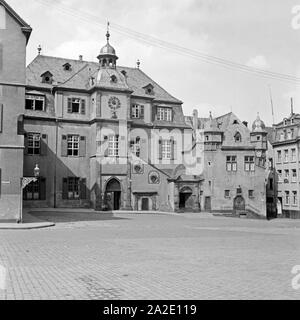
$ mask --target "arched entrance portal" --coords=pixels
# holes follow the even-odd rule
[[[243,197],[239,195],[240,196],[238,196],[234,199],[234,203],[233,208],[236,213],[240,212],[241,211],[245,211],[245,201]]]
[[[113,178],[107,183],[106,188],[105,194],[106,202],[109,211],[110,210],[119,210],[121,205],[121,187],[120,183],[117,179]]]
[[[192,195],[192,191],[189,187],[185,187],[181,189],[179,193],[179,209],[183,209],[181,210],[188,209],[193,209],[193,202]]]

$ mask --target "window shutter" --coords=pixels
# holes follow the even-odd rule
[[[62,191],[62,198],[63,200],[67,200],[68,198],[68,180],[67,178],[63,178]]]
[[[18,117],[17,124],[17,134],[19,135],[23,135],[24,133],[24,119],[23,115],[21,115]],[[1,110],[1,104],[0,107],[0,123],[2,118],[1,113],[2,113]],[[1,131],[1,123],[0,125],[0,133]]]
[[[48,142],[48,138],[46,134],[42,134],[41,138],[42,138],[40,142],[41,142],[41,146],[40,155],[45,156],[43,155],[47,155]]]
[[[85,136],[81,136],[80,138],[79,149],[79,156],[81,157],[85,157],[86,155],[86,138]]]
[[[177,152],[177,144],[175,140],[174,141],[174,137],[172,137],[171,140],[171,152],[172,152],[171,156],[171,160],[176,160]]]
[[[28,155],[28,137],[27,133],[24,133],[24,143],[25,147],[24,152],[25,155]]]
[[[85,99],[82,99],[81,102],[81,114],[85,115],[86,113],[86,103]]]
[[[160,137],[159,142],[159,160],[163,159],[162,158],[162,140]]]
[[[72,99],[70,98],[68,98],[68,111],[66,112],[71,113],[72,113]]]
[[[80,180],[80,199],[85,200],[87,199],[87,193],[86,178],[84,178]]]
[[[157,106],[153,106],[152,111],[152,121],[158,120],[157,119]]]
[[[62,135],[61,148],[61,155],[62,157],[66,157],[68,156],[67,141],[67,137],[66,135]]]
[[[46,200],[46,179],[44,178],[40,178],[40,200]]]
[[[144,119],[144,105],[141,105],[140,108],[140,118],[143,119]]]
[[[3,129],[3,104],[0,104],[0,133],[2,133]]]

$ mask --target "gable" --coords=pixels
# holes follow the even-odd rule
[[[21,29],[25,36],[28,43],[28,41],[32,31],[32,28],[11,8],[4,0],[0,0],[0,29],[5,29],[6,27],[7,20],[6,13],[21,27]],[[2,19],[1,18],[3,18],[4,17],[3,21]]]

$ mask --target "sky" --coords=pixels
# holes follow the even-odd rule
[[[241,120],[253,123],[258,113],[268,126],[272,125],[273,121],[269,90],[271,88],[274,107],[274,123],[278,122],[291,114],[290,99],[294,98],[294,111],[300,113],[300,85],[292,82],[270,79],[204,62],[181,53],[142,42],[119,32],[121,26],[185,48],[264,70],[300,77],[300,30],[295,23],[297,19],[297,4],[300,12],[300,0],[184,0],[178,1],[168,0],[36,0],[6,0],[33,29],[27,49],[27,64],[37,56],[37,46],[42,45],[42,54],[75,59],[82,54],[85,60],[96,61],[101,47],[105,45],[106,21],[111,22],[111,37],[110,42],[116,50],[119,58],[118,65],[122,66],[135,67],[138,58],[141,62],[141,69],[171,94],[183,102],[184,115],[192,115],[193,110],[197,109],[200,117],[208,117],[210,110],[215,117],[233,111]],[[94,15],[94,19],[87,19],[87,14]],[[76,11],[75,15],[70,12],[66,7]]]

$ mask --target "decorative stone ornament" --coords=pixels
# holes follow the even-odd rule
[[[120,100],[116,97],[111,97],[108,102],[109,108],[111,109],[112,115],[112,119],[117,119],[117,113],[116,115],[117,108],[118,110],[121,106]]]
[[[153,171],[149,173],[149,184],[159,184],[160,182],[160,178],[159,174],[155,171]]]

